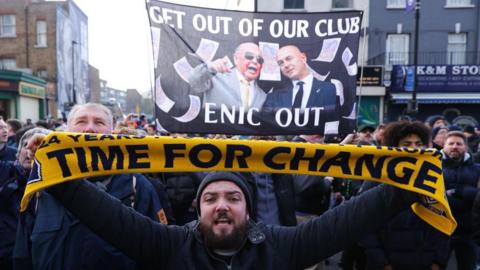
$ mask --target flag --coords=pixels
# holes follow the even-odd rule
[[[261,13],[220,10],[192,7],[152,0],[147,4],[153,44],[155,69],[155,120],[165,131],[175,133],[200,133],[246,135],[342,134],[351,133],[355,127],[355,119],[350,116],[356,101],[356,82],[358,50],[362,15],[362,11],[342,11],[322,13]],[[293,107],[293,82],[295,73],[279,65],[289,61],[277,61],[277,55],[286,48],[292,53],[293,46],[302,53],[302,74],[309,74],[308,102],[302,102],[301,107]],[[242,103],[240,82],[242,78],[250,82],[249,103]]]

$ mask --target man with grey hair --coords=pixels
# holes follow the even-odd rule
[[[192,92],[199,94],[203,94],[203,106],[205,107],[207,103],[213,103],[218,109],[223,104],[229,107],[235,106],[236,108],[243,107],[246,109],[252,108],[261,109],[266,98],[266,94],[258,85],[256,81],[259,77],[264,61],[260,49],[257,44],[248,42],[242,43],[237,47],[233,56],[235,67],[230,67],[230,62],[226,57],[207,63],[202,64],[194,68],[188,79]]]
[[[30,207],[25,214],[21,215],[13,257],[15,269],[135,269],[139,267],[128,257],[102,240],[46,192],[42,192],[36,201],[30,203]],[[116,198],[126,205],[157,222],[163,211],[157,194],[151,183],[141,174],[125,174],[112,176],[93,177],[85,179],[92,183],[100,190]],[[102,104],[88,103],[80,105],[75,105],[68,116],[66,131],[85,133],[112,134],[113,122],[111,111]],[[36,141],[42,136],[37,136],[31,139]],[[99,159],[108,159],[108,157],[99,157]]]

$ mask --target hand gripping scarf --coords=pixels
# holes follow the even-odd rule
[[[192,138],[177,138],[153,136],[140,137],[136,136],[69,133],[52,132],[46,137],[36,152],[32,171],[21,204],[21,211],[25,210],[31,197],[40,190],[66,181],[93,176],[130,173],[165,172],[228,171],[304,174],[336,177],[379,182],[395,186],[421,195],[421,199],[410,207],[418,216],[441,232],[451,235],[457,226],[446,199],[441,163],[441,153],[434,149],[419,149],[367,146],[343,145],[334,145],[265,141],[231,140]]]

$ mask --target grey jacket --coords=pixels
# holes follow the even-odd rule
[[[240,92],[240,86],[239,79],[237,75],[237,69],[233,68],[230,73],[212,73],[208,68],[206,64],[202,64],[195,67],[188,79],[193,93],[198,94],[203,93],[203,106],[207,103],[216,103],[217,107],[215,108],[220,108],[220,104],[224,104],[231,108],[233,105],[237,108],[242,105],[242,100]],[[261,109],[266,98],[266,94],[258,85],[255,81],[254,88],[254,96],[251,108]]]

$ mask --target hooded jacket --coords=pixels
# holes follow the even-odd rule
[[[142,265],[151,269],[304,269],[334,254],[347,246],[356,242],[363,235],[377,229],[391,217],[414,202],[417,198],[414,194],[384,185],[365,193],[311,221],[295,227],[274,226],[258,224],[251,224],[247,232],[247,239],[244,245],[227,261],[215,256],[205,245],[195,223],[185,226],[162,225],[155,223],[125,207],[117,200],[98,191],[87,181],[73,181],[50,188],[50,193],[85,224],[111,245],[117,248]]]

